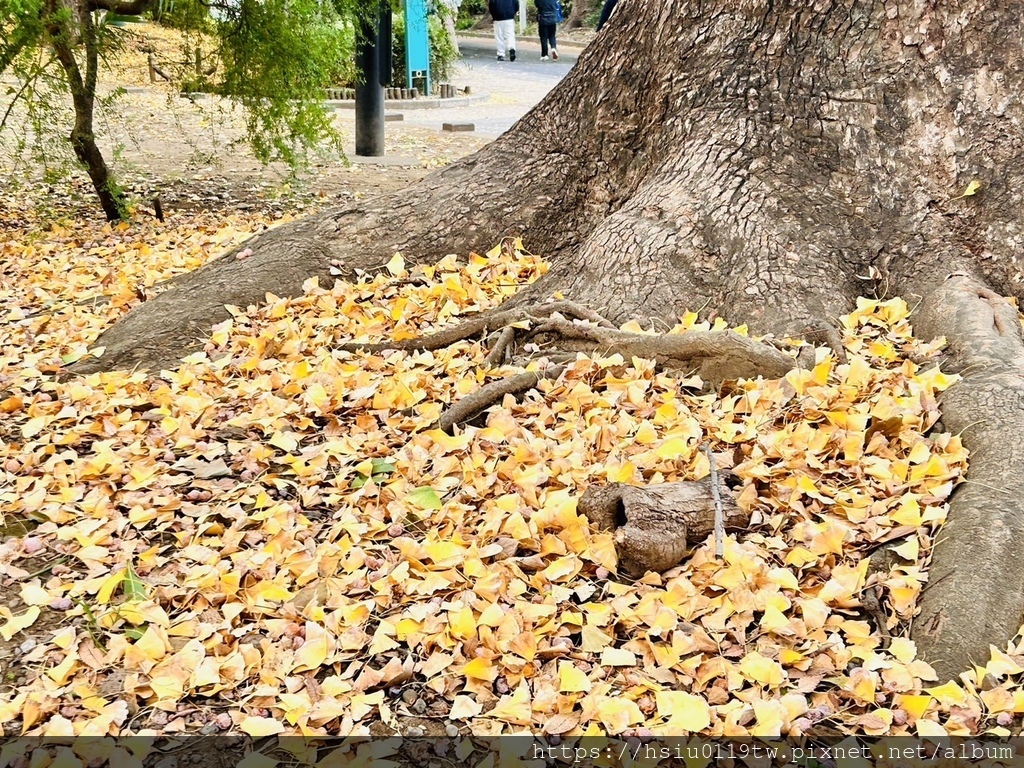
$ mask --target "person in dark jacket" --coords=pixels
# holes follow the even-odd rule
[[[617,0],[606,0],[601,13],[597,27],[597,31],[600,31],[607,22],[616,6]]]
[[[556,34],[557,24],[560,20],[560,11],[559,0],[534,0],[538,15],[538,27],[541,44],[541,61],[549,61],[549,49],[551,60],[559,59],[556,47]]]
[[[488,10],[492,17],[497,56],[497,61],[504,61],[507,52],[509,60],[514,62],[516,59],[515,18],[518,8],[518,0],[488,0]]]

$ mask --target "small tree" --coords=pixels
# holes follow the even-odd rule
[[[308,148],[325,141],[337,144],[339,139],[322,104],[323,90],[335,80],[345,26],[355,15],[377,11],[376,0],[215,0],[205,5],[212,11],[212,20],[202,16],[202,25],[212,31],[224,72],[216,90],[246,108],[247,139],[261,161],[282,160],[294,165]],[[68,136],[75,157],[86,169],[106,217],[112,221],[123,217],[126,202],[95,140],[94,121],[98,103],[97,88],[100,62],[117,51],[122,34],[114,24],[121,17],[156,12],[163,4],[158,0],[0,0],[0,74],[13,74],[19,82],[12,102],[27,101],[31,111],[58,95],[71,98],[75,118]],[[0,129],[13,109],[13,102],[0,117]],[[35,129],[53,127],[37,119]]]

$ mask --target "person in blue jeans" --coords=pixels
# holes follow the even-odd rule
[[[556,34],[557,24],[560,20],[560,13],[559,0],[534,0],[538,15],[538,26],[541,45],[541,61],[548,61],[550,51],[550,59],[555,60],[559,58],[556,46]]]

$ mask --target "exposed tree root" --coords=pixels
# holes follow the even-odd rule
[[[806,326],[803,330],[802,337],[810,343],[812,355],[814,346],[825,345],[831,348],[839,364],[846,364],[847,358],[842,337],[835,325],[822,319],[817,319]]]
[[[513,326],[506,326],[501,332],[485,359],[485,364],[491,366],[499,366],[505,363],[510,356],[511,348],[515,340],[516,330]]]
[[[731,331],[694,331],[681,334],[648,335],[571,323],[554,318],[532,331],[533,336],[549,335],[558,348],[606,355],[619,354],[628,360],[634,357],[654,360],[665,370],[697,374],[708,384],[716,386],[727,380],[758,377],[779,378],[797,366],[794,358],[771,346]]]
[[[525,340],[536,340],[562,351],[621,355],[628,360],[635,357],[655,360],[662,369],[698,375],[706,382],[715,386],[726,380],[758,377],[779,378],[796,366],[797,361],[777,348],[731,331],[694,331],[681,334],[646,334],[621,331],[593,311],[572,302],[558,301],[538,305],[487,312],[444,330],[418,338],[377,343],[351,342],[338,345],[341,351],[377,353],[388,350],[436,350],[501,328],[497,342],[486,359],[488,364],[496,364],[508,356],[518,334]]]
[[[532,307],[520,307],[484,312],[461,323],[431,334],[411,339],[377,343],[350,342],[339,345],[340,350],[349,352],[364,351],[372,354],[388,350],[433,351],[499,329],[503,330],[518,323],[529,322],[536,324],[557,315],[590,322],[603,327],[614,328],[609,322],[589,309],[570,301],[553,301]],[[506,341],[506,347],[512,342]]]
[[[699,481],[688,481],[649,486],[634,486],[618,483],[588,488],[579,501],[578,510],[602,530],[613,530],[620,569],[636,577],[642,576],[648,571],[664,571],[683,561],[689,547],[703,542],[714,531],[715,503],[710,477]],[[718,481],[726,530],[743,530],[749,523],[749,516],[736,505],[734,496],[723,480]]]
[[[988,660],[990,643],[1002,648],[1017,632],[1024,618],[1024,444],[1019,437],[1024,433],[1024,341],[1016,309],[1009,302],[964,274],[951,275],[928,299],[915,323],[916,334],[923,338],[946,336],[953,367],[965,379],[942,395],[942,422],[950,432],[961,434],[970,453],[970,476],[953,494],[948,517],[932,556],[929,579],[912,632],[920,652],[943,678],[954,677],[972,664],[983,664]]]
[[[450,434],[455,426],[471,421],[488,408],[501,402],[506,395],[515,394],[532,389],[542,380],[556,378],[565,370],[563,365],[551,365],[540,371],[530,371],[492,382],[459,400],[444,412],[438,420],[437,426]]]
[[[699,375],[706,383],[716,386],[729,379],[750,378],[762,375],[773,379],[782,376],[798,364],[795,359],[776,348],[731,331],[654,335],[619,331],[601,316],[585,307],[569,301],[554,301],[530,307],[518,307],[485,313],[439,332],[412,339],[378,343],[351,342],[338,345],[341,351],[376,353],[389,350],[432,351],[500,328],[495,344],[484,360],[488,366],[500,365],[510,356],[518,335],[523,341],[537,340],[564,354],[578,352],[621,355],[627,359],[637,358],[653,359],[664,369]],[[439,419],[437,426],[449,433],[457,425],[470,421],[509,394],[516,394],[531,389],[542,379],[559,377],[565,366],[553,365],[542,371],[524,373],[490,383],[451,406]]]

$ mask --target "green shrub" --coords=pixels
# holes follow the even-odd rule
[[[431,82],[445,82],[451,78],[454,66],[459,57],[446,32],[441,17],[432,14],[428,18],[428,32],[430,43]],[[405,68],[405,34],[404,13],[394,13],[392,24],[392,74],[391,87],[406,87]],[[339,63],[335,83],[341,87],[352,87],[356,84],[354,27],[349,25],[342,36],[343,43],[339,51]]]
[[[208,7],[199,0],[160,0],[150,14],[152,20],[166,27],[193,32],[204,32],[208,33],[212,31],[213,21]]]

